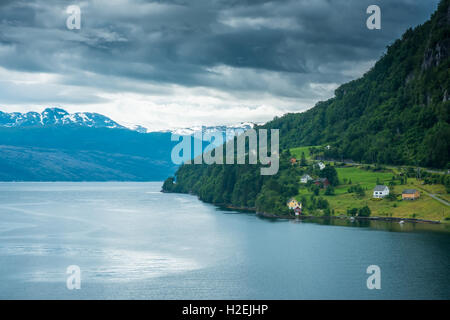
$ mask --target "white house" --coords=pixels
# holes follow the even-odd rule
[[[300,179],[300,182],[306,184],[308,181],[313,180],[311,176],[307,174],[303,175]]]
[[[325,164],[322,162],[318,162],[319,169],[322,170],[325,168]]]
[[[389,195],[389,189],[387,186],[383,185],[376,185],[374,189],[373,196],[373,198],[383,198]]]

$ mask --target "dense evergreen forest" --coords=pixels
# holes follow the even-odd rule
[[[449,0],[444,0],[428,22],[415,28],[407,30],[401,38],[388,47],[386,54],[361,78],[340,86],[335,93],[335,97],[324,102],[320,102],[313,108],[303,113],[291,113],[270,122],[263,127],[280,129],[280,142],[282,148],[329,144],[333,146],[328,153],[328,157],[351,159],[358,162],[393,164],[407,164],[441,168],[449,166],[450,134],[450,17]]]
[[[429,21],[413,29],[407,30],[401,38],[388,47],[386,54],[361,78],[341,86],[336,90],[334,98],[321,102],[306,112],[289,114],[266,123],[262,128],[280,129],[280,168],[278,174],[271,176],[260,176],[260,165],[182,165],[174,176],[164,182],[163,191],[190,193],[198,195],[200,199],[208,202],[238,207],[254,208],[260,212],[287,213],[286,200],[297,193],[302,169],[290,165],[290,147],[330,145],[329,149],[325,148],[325,157],[339,159],[351,159],[357,162],[402,165],[419,165],[438,168],[449,167],[450,115],[450,73],[450,0],[443,0]],[[320,197],[301,200],[305,207],[318,208],[329,213],[328,203]],[[334,183],[338,183],[334,168],[329,166],[316,174],[327,178]]]

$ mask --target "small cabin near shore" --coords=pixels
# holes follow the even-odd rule
[[[404,189],[402,193],[402,200],[414,200],[419,198],[420,197],[420,193],[418,190],[414,189]]]
[[[300,206],[297,200],[293,198],[292,198],[288,201],[287,205],[289,209],[294,210],[295,208]]]
[[[294,211],[295,215],[296,216],[297,216],[301,215],[302,211],[302,204],[297,201],[296,199],[292,198],[288,201],[287,205],[289,209]]]
[[[383,185],[376,185],[373,192],[373,198],[383,198],[389,195],[389,189],[387,186]]]

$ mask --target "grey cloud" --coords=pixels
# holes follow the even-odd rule
[[[311,83],[333,84],[348,81],[357,75],[353,66],[364,66],[380,57],[386,46],[408,28],[426,20],[436,7],[438,0],[423,1],[399,0],[350,0],[244,1],[240,0],[162,1],[123,0],[117,1],[80,1],[82,12],[82,30],[70,31],[65,28],[67,1],[1,1],[0,9],[0,66],[7,69],[34,72],[47,72],[61,75],[61,84],[93,86],[107,90],[146,91],[145,86],[133,85],[139,82],[164,85],[174,84],[189,87],[204,86],[241,95],[244,91],[269,93],[285,97],[300,97],[313,100],[317,95],[310,87]],[[382,31],[369,31],[365,26],[367,5],[376,3],[382,8]],[[211,70],[225,65],[233,69],[231,75],[226,76]],[[89,79],[84,79],[86,71],[93,74]],[[284,84],[284,89],[276,84],[277,80]],[[110,77],[110,83],[103,80]],[[8,99],[15,100],[11,94]]]

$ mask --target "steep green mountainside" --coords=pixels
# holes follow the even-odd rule
[[[407,30],[402,37],[389,47],[386,54],[361,78],[340,86],[335,92],[335,97],[327,101],[318,103],[315,107],[303,113],[288,114],[263,125],[267,128],[280,129],[280,142],[282,148],[313,145],[329,144],[333,146],[327,155],[336,158],[347,158],[368,163],[403,164],[420,164],[424,166],[443,168],[449,164],[450,136],[450,0],[444,0],[428,22],[415,28]]]
[[[288,114],[267,123],[261,128],[280,129],[280,170],[275,176],[260,176],[260,165],[184,165],[179,168],[174,178],[167,179],[163,186],[163,191],[190,193],[198,195],[200,199],[212,203],[238,207],[256,208],[259,212],[282,214],[288,211],[285,204],[288,198],[297,195],[299,188],[299,177],[305,171],[289,163],[289,148],[303,146],[331,145],[325,152],[326,157],[344,158],[371,163],[398,164],[417,164],[441,168],[448,165],[450,133],[449,117],[450,99],[449,73],[450,61],[450,0],[443,0],[429,22],[407,31],[402,38],[389,47],[386,54],[362,78],[343,85],[336,90],[336,97],[318,104],[313,108],[303,113]],[[337,182],[335,169],[327,166],[327,170],[316,171],[315,175]],[[319,197],[309,199],[309,206],[329,211],[328,204]]]

